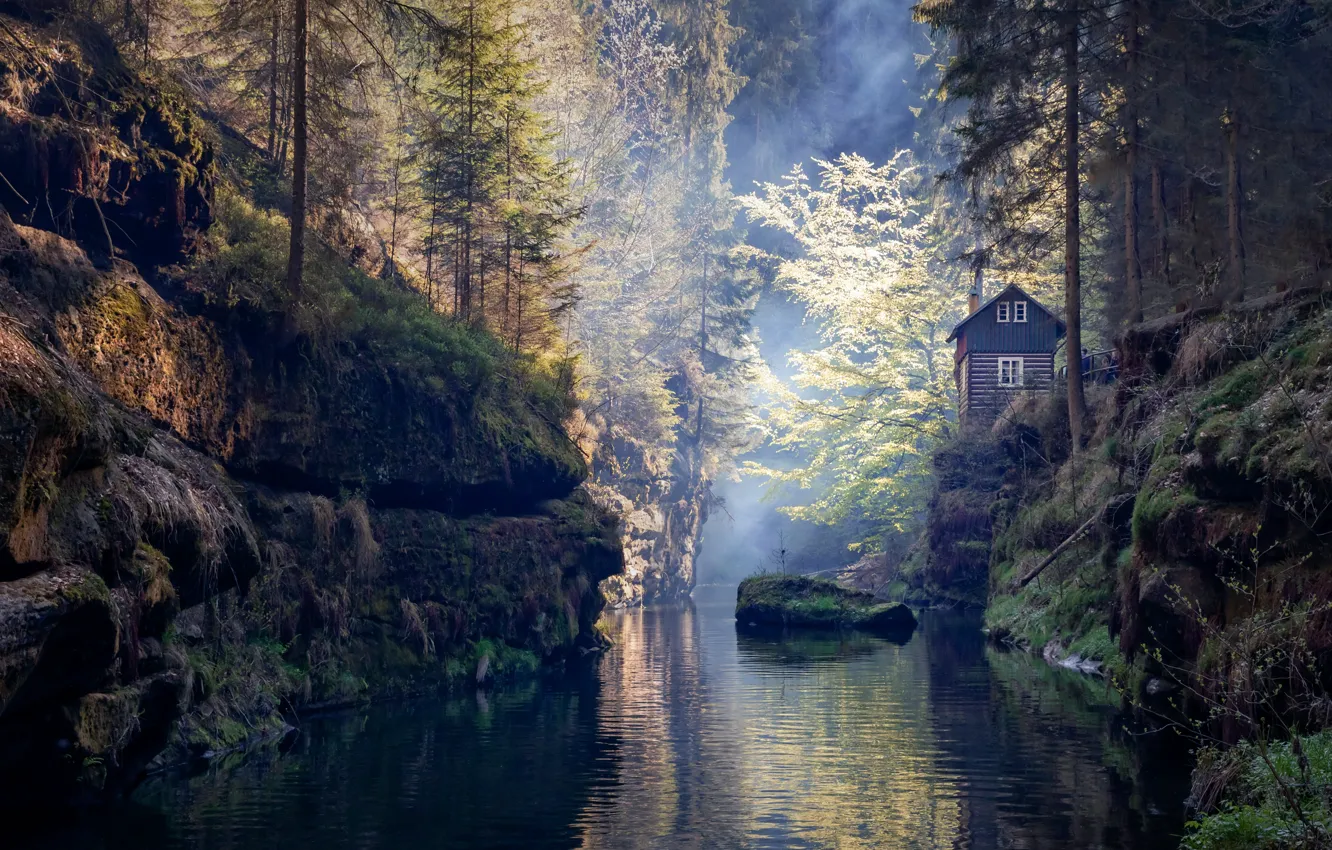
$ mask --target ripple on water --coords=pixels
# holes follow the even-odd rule
[[[914,638],[903,646],[860,635],[765,636],[737,633],[729,606],[702,606],[623,613],[611,618],[616,646],[587,674],[476,699],[415,701],[309,721],[288,753],[263,753],[194,778],[157,780],[141,790],[129,809],[35,841],[37,847],[242,850],[418,850],[422,848],[1098,848],[1153,850],[1176,846],[1186,777],[1184,761],[1131,749],[1100,686],[1029,658],[987,650],[976,620],[928,613]]]

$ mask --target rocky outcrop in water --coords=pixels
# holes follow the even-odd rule
[[[774,575],[750,576],[741,583],[737,591],[736,619],[738,624],[779,628],[852,629],[909,637],[916,625],[916,618],[907,606],[900,603],[879,601],[873,594],[845,587],[832,581],[805,576]]]

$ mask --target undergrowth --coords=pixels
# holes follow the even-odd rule
[[[1275,850],[1288,848],[1327,847],[1332,836],[1332,731],[1324,731],[1306,738],[1267,745],[1259,741],[1244,741],[1229,751],[1205,750],[1199,756],[1199,767],[1195,777],[1195,795],[1214,783],[1224,786],[1224,800],[1218,809],[1190,822],[1182,847],[1186,850]]]
[[[488,332],[435,311],[421,293],[365,274],[314,235],[309,240],[302,290],[294,300],[285,283],[290,224],[282,214],[256,207],[233,186],[220,185],[214,206],[215,224],[208,234],[209,246],[198,254],[186,274],[190,286],[199,290],[206,300],[230,308],[244,307],[259,314],[290,315],[295,330],[318,352],[333,355],[349,344],[383,358],[407,377],[440,392],[456,387],[473,392],[489,391],[496,387],[521,393],[537,410],[560,422],[572,408],[568,363],[557,358],[533,356],[512,351]]]

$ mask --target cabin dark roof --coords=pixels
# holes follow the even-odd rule
[[[980,315],[993,304],[1008,295],[1016,293],[1055,320],[1057,327],[1057,336],[1062,337],[1066,331],[1066,326],[1063,321],[1039,301],[1031,296],[1020,287],[1015,284],[1010,284],[979,306],[977,310],[964,319],[955,326],[946,341],[951,342],[957,338],[965,325]]]

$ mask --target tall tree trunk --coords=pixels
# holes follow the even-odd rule
[[[502,299],[501,338],[507,337],[510,309],[510,298],[512,263],[513,237],[512,221],[507,216],[504,224],[505,234],[504,261],[504,285]],[[513,153],[511,115],[506,112],[505,120],[506,166],[506,198],[512,205],[513,197]]]
[[[395,147],[394,163],[392,180],[393,186],[392,213],[388,254],[391,267],[392,280],[395,284],[399,282],[398,265],[396,259],[396,253],[398,234],[398,222],[401,209],[401,195],[402,145],[400,141]],[[399,109],[395,129],[399,136],[403,135],[401,103],[399,99],[398,105]],[[431,297],[430,306],[433,311],[434,305]]]
[[[466,188],[466,212],[462,262],[463,284],[463,317],[470,320],[472,304],[472,254],[474,235],[475,196],[477,191],[476,181],[479,164],[476,154],[476,81],[480,72],[477,53],[478,25],[476,18],[476,2],[470,2],[468,9],[468,30],[469,48],[468,67],[466,75],[467,97],[467,143],[469,151],[467,163]]]
[[[281,23],[279,8],[275,3],[271,23],[272,29],[269,50],[268,113],[267,154],[271,165],[276,161],[277,145],[279,60],[279,39]]]
[[[1245,256],[1242,229],[1241,167],[1239,161],[1239,137],[1240,127],[1238,115],[1235,111],[1228,109],[1223,119],[1227,132],[1227,193],[1229,260],[1229,299],[1235,302],[1243,302],[1245,295]]]
[[[523,323],[523,309],[524,301],[523,297],[525,268],[525,261],[520,254],[518,274],[516,279],[517,285],[515,296],[516,304],[516,311],[514,345],[514,350],[522,352]]]
[[[1085,403],[1082,370],[1082,346],[1080,320],[1080,252],[1079,97],[1080,91],[1079,68],[1079,18],[1076,5],[1070,4],[1066,26],[1064,52],[1064,81],[1066,92],[1065,125],[1065,300],[1067,379],[1067,392],[1072,449],[1075,453],[1081,450]]]
[[[700,313],[700,327],[699,362],[700,378],[706,373],[707,338],[707,310],[709,294],[708,283],[708,256],[705,251],[702,260],[702,283]],[[696,417],[695,440],[695,445],[701,449],[703,441],[703,429],[705,401],[701,385],[698,389],[698,404]]]
[[[1155,241],[1154,276],[1170,291],[1172,287],[1170,268],[1167,215],[1163,172],[1159,161],[1154,161],[1151,170],[1153,217]]]
[[[1126,38],[1127,67],[1126,100],[1126,153],[1124,195],[1124,232],[1127,302],[1126,320],[1130,324],[1140,323],[1143,319],[1142,279],[1138,243],[1138,206],[1137,163],[1140,132],[1137,105],[1138,93],[1138,11],[1136,2],[1130,2]]]
[[[279,175],[284,173],[288,158],[289,148],[292,131],[292,95],[293,81],[290,73],[285,75],[281,101],[281,114],[279,122],[279,140],[277,156],[275,166],[275,172]]]
[[[152,4],[152,0],[144,0],[143,31],[143,63],[147,65],[151,59],[150,40],[152,35],[151,24],[153,11]]]
[[[291,236],[287,274],[288,291],[293,298],[299,296],[302,286],[305,247],[308,140],[307,96],[308,18],[308,0],[295,0],[293,75],[294,105],[292,201],[291,218]]]
[[[429,227],[427,236],[425,256],[426,266],[427,297],[430,308],[434,310],[436,306],[434,257],[437,246],[436,235],[436,229],[440,214],[438,199],[438,171],[436,170],[432,182],[433,186],[431,194]]]

